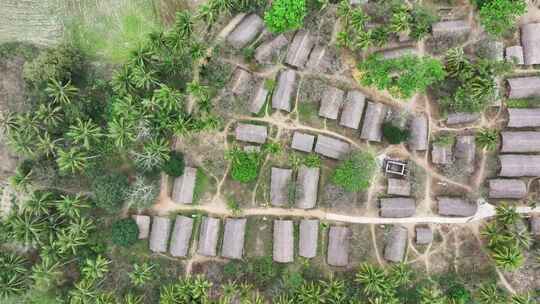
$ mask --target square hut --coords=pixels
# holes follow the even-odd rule
[[[309,153],[313,150],[313,146],[315,141],[315,136],[313,135],[308,134],[299,132],[294,132],[291,145],[291,148],[300,151]]]
[[[394,178],[388,178],[387,185],[387,194],[391,195],[404,196],[410,196],[411,190],[411,186],[410,182],[406,179]]]
[[[210,256],[212,257],[217,255],[217,246],[219,238],[220,226],[220,219],[204,216],[200,228],[198,247],[198,254],[205,256]]]
[[[319,220],[313,219],[304,219],[300,221],[299,234],[299,256],[306,258],[314,258],[317,254],[317,248],[319,228]]]
[[[535,97],[540,97],[540,76],[531,76],[529,77],[522,77],[512,78],[508,79],[509,93],[509,98],[512,99],[530,98]]]
[[[294,232],[293,221],[289,220],[274,220],[273,250],[273,261],[280,263],[289,263],[294,261]]]
[[[170,245],[169,252],[173,257],[185,257],[189,254],[190,242],[192,234],[194,222],[192,218],[184,216],[177,216],[175,222],[172,233]]]
[[[244,247],[245,231],[247,219],[243,218],[237,219],[229,218],[225,220],[224,232],[222,246],[222,256],[226,258],[233,259],[242,259]]]
[[[180,204],[192,204],[193,202],[194,193],[196,177],[197,173],[197,169],[192,167],[185,167],[183,175],[179,177],[175,178],[173,187],[172,192],[172,199],[175,203]]]
[[[426,245],[430,244],[433,240],[433,233],[431,229],[429,227],[425,226],[419,226],[415,227],[416,240],[416,244],[419,245]]]
[[[152,252],[165,253],[167,250],[172,223],[171,219],[164,217],[154,216],[152,220],[152,224],[149,241],[149,247]]]
[[[365,95],[358,91],[354,90],[348,92],[345,100],[342,112],[340,121],[340,125],[349,128],[354,129],[358,129],[361,121],[365,105]]]
[[[350,239],[352,238],[352,234],[351,230],[347,227],[339,226],[331,226],[329,232],[328,239],[328,243],[327,260],[328,264],[332,266],[344,267],[348,265],[349,261]]]

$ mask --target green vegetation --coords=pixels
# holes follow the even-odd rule
[[[209,179],[203,169],[199,168],[197,168],[195,184],[194,190],[193,203],[198,203],[207,189],[209,183]]]
[[[481,148],[485,149],[489,151],[493,151],[497,148],[499,141],[499,132],[496,130],[483,128],[476,135],[476,142],[480,148]]]
[[[303,164],[308,167],[313,168],[321,167],[322,163],[321,159],[319,155],[314,153],[309,153],[311,154],[306,155],[304,159]]]
[[[384,123],[382,127],[382,129],[383,137],[391,144],[398,144],[407,141],[410,135],[409,131],[396,126],[391,123]]]
[[[438,60],[426,57],[422,58],[416,56],[408,55],[399,58],[391,59],[383,59],[379,54],[373,54],[357,66],[362,73],[361,80],[362,85],[371,86],[375,87],[380,90],[388,90],[390,94],[396,97],[406,99],[411,97],[416,93],[425,92],[427,87],[444,79],[446,73],[443,66]]]
[[[354,152],[346,159],[339,164],[335,170],[331,178],[331,181],[345,190],[351,192],[357,192],[365,190],[369,187],[372,178],[377,168],[375,157],[370,152],[357,151],[359,152]]]
[[[121,207],[126,195],[126,191],[129,185],[127,176],[125,174],[114,172],[101,174],[96,174],[91,185],[92,192],[94,193],[96,206],[112,213],[118,211]]]
[[[148,283],[148,282],[154,278],[153,272],[155,267],[154,265],[146,262],[145,263],[139,264],[134,264],[133,267],[133,271],[129,273],[129,277],[131,281],[132,284],[137,287],[141,287]]]
[[[246,152],[236,147],[228,152],[227,156],[231,163],[231,175],[232,179],[238,181],[242,183],[247,183],[255,180],[259,174],[260,168],[260,163],[262,158],[260,153],[256,152]]]
[[[264,21],[269,30],[274,33],[281,33],[298,29],[302,27],[304,19],[307,13],[306,0],[274,0],[268,12],[267,10],[264,16]]]
[[[112,240],[113,244],[121,246],[130,246],[134,244],[138,240],[139,230],[135,220],[128,218],[118,220],[112,224]]]
[[[169,159],[163,164],[162,169],[164,172],[170,176],[174,177],[178,177],[182,175],[183,175],[185,166],[184,157],[183,153],[182,153],[178,151],[171,151],[169,157]]]
[[[529,98],[527,99],[509,99],[505,102],[507,107],[510,108],[525,108],[538,107],[540,100],[536,98]]]
[[[433,141],[433,144],[440,146],[448,147],[452,147],[454,145],[456,138],[454,135],[450,134],[445,134],[437,136]]]
[[[527,9],[527,5],[526,1],[520,0],[474,0],[479,10],[480,21],[486,32],[494,36],[499,37],[509,32],[513,28],[514,28],[518,18],[525,13]]]

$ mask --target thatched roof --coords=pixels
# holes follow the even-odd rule
[[[381,103],[367,102],[367,108],[361,132],[360,137],[362,139],[370,141],[375,141],[380,142],[382,138],[382,125],[386,116],[387,112],[387,107]]]
[[[261,81],[255,93],[251,99],[250,106],[249,111],[254,114],[258,114],[261,110],[265,103],[269,92],[266,88],[264,80],[262,81]]]
[[[340,125],[346,127],[354,129],[358,129],[361,121],[365,105],[365,95],[358,91],[354,90],[348,92],[345,101],[340,120]]]
[[[341,106],[344,98],[345,92],[337,88],[329,86],[324,91],[321,101],[321,104],[319,110],[319,116],[331,119],[337,119],[339,112]]]
[[[410,182],[406,179],[392,178],[388,178],[387,194],[392,195],[405,196],[409,196],[411,191],[411,187]]]
[[[475,138],[474,136],[465,135],[456,137],[455,151],[455,158],[461,160],[465,163],[467,172],[474,172],[474,165],[476,149]]]
[[[415,200],[411,198],[381,198],[380,201],[380,216],[387,218],[401,218],[410,217],[414,215],[416,209]]]
[[[408,237],[408,233],[407,228],[399,225],[394,225],[389,233],[386,238],[385,243],[384,254],[384,258],[388,261],[397,263],[403,261],[406,252]]]
[[[235,219],[229,218],[225,220],[224,232],[222,246],[222,256],[227,258],[234,259],[241,259],[243,255],[246,223],[247,221],[245,218],[241,219]]]
[[[177,216],[175,222],[172,233],[171,237],[171,241],[169,249],[171,256],[176,257],[185,257],[189,254],[190,242],[192,234],[194,221],[192,218],[184,216]]]
[[[533,127],[540,127],[540,108],[524,108],[520,109],[514,108],[509,108],[508,111],[509,116],[508,127],[512,128]]]
[[[540,132],[532,131],[521,131],[511,132],[507,131],[505,132],[501,132],[502,142],[501,152],[512,152],[519,153],[536,152],[540,152]]]
[[[202,222],[200,226],[200,230],[198,244],[198,254],[206,256],[217,256],[217,246],[219,238],[220,226],[220,218],[205,217],[202,218]]]
[[[240,95],[244,93],[249,89],[251,80],[252,80],[252,74],[249,72],[245,70],[240,68],[236,68],[231,78],[229,86],[231,91],[235,94]]]
[[[136,223],[138,227],[139,231],[138,238],[141,239],[147,239],[149,235],[150,231],[150,217],[145,215],[131,215],[132,218]]]
[[[526,24],[521,27],[521,40],[523,48],[524,56],[524,61],[526,65],[540,64],[540,23],[529,23],[531,24]]]
[[[290,69],[287,69],[280,72],[278,79],[276,88],[274,90],[272,97],[272,106],[274,109],[283,110],[289,112],[291,111],[291,100],[295,92],[296,72]]]
[[[448,125],[465,124],[472,123],[476,121],[481,117],[478,113],[472,113],[458,112],[456,113],[451,113],[447,115],[446,124]]]
[[[531,233],[533,236],[540,236],[540,215],[536,214],[537,215],[532,215],[529,220],[530,221],[530,225]]]
[[[298,30],[295,35],[291,44],[289,47],[286,58],[285,63],[298,68],[303,68],[308,60],[308,57],[314,45],[314,41],[312,37],[307,30]]]
[[[329,232],[328,239],[328,243],[327,260],[328,264],[332,266],[338,266],[342,267],[348,265],[349,261],[350,240],[352,236],[352,232],[348,227],[336,226],[331,226]]]
[[[289,263],[294,261],[294,229],[292,220],[274,220],[273,247],[273,261],[281,263]]]
[[[172,193],[172,199],[175,203],[180,204],[193,204],[193,198],[195,186],[196,179],[197,169],[192,167],[185,167],[183,175],[179,177],[175,178]]]
[[[292,140],[291,148],[297,150],[310,153],[313,149],[313,147],[315,140],[315,136],[313,135],[303,133],[299,132],[294,132]]]
[[[409,47],[404,47],[406,48],[401,48],[386,50],[380,52],[382,55],[384,59],[394,59],[402,57],[406,55],[417,55],[419,51],[415,48]]]
[[[461,198],[449,197],[438,197],[438,211],[439,215],[447,216],[451,216],[468,217],[472,216],[476,213],[477,209],[477,205],[466,200]]]
[[[471,27],[467,21],[463,20],[455,20],[451,21],[443,21],[432,24],[432,32],[434,37],[450,35],[457,35],[469,33],[471,31]]]
[[[517,179],[490,179],[489,182],[489,198],[508,198],[519,199],[524,198],[527,194],[527,186],[525,182],[521,180]]]
[[[273,167],[271,170],[271,177],[270,198],[271,204],[275,206],[283,206],[289,204],[289,190],[292,183],[292,169],[287,169],[277,168]]]
[[[533,76],[531,77],[521,77],[508,79],[509,91],[509,98],[514,99],[527,98],[536,97],[540,97],[540,76]]]
[[[431,152],[432,162],[435,164],[451,164],[453,161],[452,150],[452,146],[438,145],[434,144],[432,148],[432,154]]]
[[[504,155],[499,155],[499,159],[501,166],[499,176],[510,177],[524,177],[528,176],[533,177],[540,177],[540,155],[525,155],[508,154]]]
[[[163,253],[167,251],[167,250],[172,222],[169,218],[164,217],[154,216],[152,220],[152,224],[149,242],[149,247],[151,251]]]
[[[298,255],[307,258],[314,258],[317,254],[317,248],[319,228],[319,220],[314,219],[312,220],[304,219],[300,221],[299,230],[299,250]]]
[[[423,115],[419,115],[421,116],[416,116],[411,120],[410,129],[409,147],[411,150],[422,151],[427,150],[428,146],[428,119]]]
[[[317,140],[315,147],[315,152],[327,157],[337,159],[341,159],[347,155],[350,151],[350,145],[346,142],[330,137],[323,135],[318,135]]]
[[[264,26],[263,20],[256,14],[250,14],[243,18],[242,20],[228,36],[227,41],[230,45],[237,49],[241,49],[254,40],[262,30]]]
[[[287,46],[289,42],[286,37],[282,33],[271,40],[263,43],[258,47],[256,48],[254,57],[257,62],[262,63],[270,64],[273,56],[278,53]]]
[[[320,172],[320,168],[310,168],[304,165],[301,165],[298,171],[297,183],[295,194],[296,207],[303,209],[310,209],[315,207],[317,201],[318,185],[319,178]]]
[[[236,136],[236,140],[257,143],[261,144],[265,143],[268,134],[267,127],[265,126],[249,124],[242,123],[238,123],[235,132]]]
[[[506,50],[506,60],[510,62],[515,62],[520,65],[524,64],[524,55],[522,46],[517,45],[515,46],[507,47]]]
[[[309,59],[306,65],[306,68],[315,71],[326,71],[331,65],[330,59],[327,55],[327,50],[325,46],[315,46],[311,52]]]
[[[433,233],[431,229],[429,227],[417,226],[416,228],[415,226],[416,240],[416,244],[421,245],[425,245],[430,244],[433,240]]]

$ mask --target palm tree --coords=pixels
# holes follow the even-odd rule
[[[405,286],[412,282],[413,273],[412,269],[406,264],[402,262],[401,263],[395,264],[391,267],[389,275],[390,280],[397,286]]]
[[[358,32],[356,38],[354,42],[354,48],[365,50],[374,45],[373,34],[373,32],[370,28],[370,30]]]
[[[109,267],[108,265],[112,262],[99,255],[94,259],[87,259],[82,267],[81,271],[83,276],[85,280],[88,280],[94,282],[98,280],[103,279],[109,271]]]
[[[37,137],[37,133],[29,132],[18,129],[13,131],[8,134],[7,141],[8,145],[18,154],[25,156],[30,156],[32,157],[36,155],[35,143]]]
[[[420,304],[445,304],[447,300],[445,296],[441,290],[438,286],[432,283],[428,286],[423,287],[420,291]]]
[[[134,264],[134,268],[132,272],[128,274],[132,284],[137,287],[141,287],[145,285],[146,283],[152,279],[153,275],[152,271],[153,271],[154,267],[155,266],[151,264],[146,262],[145,263],[139,264]]]
[[[495,248],[497,245],[506,243],[510,241],[512,241],[511,240],[508,234],[503,233],[496,223],[492,222],[493,223],[488,223],[481,232],[482,235],[488,239],[488,246],[491,248]]]
[[[481,148],[492,151],[496,149],[498,144],[499,139],[499,135],[497,131],[498,130],[492,130],[484,128],[483,127],[478,133],[476,137],[476,142]]]
[[[87,161],[92,157],[87,156],[86,152],[82,151],[77,148],[73,147],[67,150],[58,150],[58,156],[56,160],[58,166],[61,172],[74,174],[81,171],[85,169],[87,165]]]
[[[511,300],[511,304],[533,304],[537,303],[535,299],[528,293],[526,294],[516,295],[512,295]]]
[[[412,19],[411,15],[408,9],[405,5],[400,5],[402,6],[398,6],[392,14],[390,21],[390,30],[396,33],[402,32],[405,32],[409,30],[411,25]]]
[[[340,31],[337,35],[337,45],[343,48],[351,48],[352,44],[352,40],[348,32],[346,31]]]
[[[69,291],[70,304],[85,304],[94,303],[96,298],[99,296],[94,285],[94,282],[84,279],[74,284],[74,288]]]
[[[345,282],[342,280],[331,278],[330,280],[321,282],[322,287],[325,291],[327,296],[327,303],[332,304],[336,304],[345,303],[347,296]]]
[[[195,18],[203,20],[208,26],[208,28],[217,21],[218,14],[209,2],[201,5],[198,10],[196,15]],[[177,47],[179,45],[176,43],[170,43]],[[170,39],[174,41],[176,39]]]
[[[98,294],[96,298],[94,299],[95,303],[96,304],[117,304],[119,303],[116,298],[114,292],[103,292],[99,294]]]
[[[40,104],[37,109],[35,117],[47,128],[53,128],[59,125],[63,118],[61,111],[61,106],[55,106],[52,104]]]
[[[59,262],[54,260],[50,257],[44,257],[40,262],[33,265],[32,269],[32,273],[30,277],[34,281],[34,286],[40,290],[46,291],[55,286],[58,282],[59,278],[63,275],[62,266]]]
[[[143,298],[140,296],[136,296],[130,293],[129,293],[125,295],[123,300],[123,304],[142,304],[143,302]]]
[[[94,143],[98,141],[101,136],[102,138],[101,128],[90,119],[83,121],[79,118],[77,118],[76,124],[69,127],[69,131],[65,134],[76,144],[82,144],[85,149],[90,149],[92,143]]]
[[[480,304],[503,304],[507,303],[507,297],[503,290],[499,289],[495,284],[485,284],[480,287],[478,291],[477,299]]]
[[[149,69],[153,61],[154,53],[150,48],[145,45],[141,44],[140,43],[137,47],[130,52],[130,59],[132,64],[135,69]]]
[[[135,162],[142,168],[146,170],[151,170],[160,167],[163,163],[169,159],[169,151],[170,153],[169,143],[163,138],[152,138],[149,142],[145,143],[141,152],[132,152],[135,157]]]
[[[71,220],[69,226],[65,228],[60,229],[57,234],[57,240],[54,245],[57,246],[59,254],[64,255],[70,254],[75,255],[77,254],[79,248],[87,244],[88,242],[88,237],[89,233],[95,229],[95,225],[92,221],[85,218],[77,218]]]
[[[156,103],[160,106],[161,109],[169,112],[174,111],[181,109],[183,105],[183,101],[184,97],[179,91],[164,84],[160,84],[158,89],[154,90],[152,99],[153,98],[157,99]]]
[[[71,104],[71,99],[78,93],[78,89],[72,85],[70,80],[65,84],[61,83],[55,79],[51,79],[46,88],[45,87],[45,91],[49,97],[53,99],[53,102],[58,103],[62,105],[67,105]]]
[[[516,207],[512,205],[510,205],[506,203],[501,203],[500,205],[496,207],[496,220],[502,224],[507,226],[515,224],[520,217],[519,213],[517,213]]]
[[[517,246],[524,249],[529,249],[532,243],[532,238],[531,234],[526,227],[518,230],[517,227],[515,230],[511,232],[511,234],[510,238],[514,240],[516,245]]]
[[[186,10],[176,13],[176,18],[174,27],[173,31],[182,38],[187,41],[191,38],[194,28],[194,23],[193,18],[190,12]],[[227,0],[223,0],[219,2],[224,4],[230,2]],[[224,11],[221,7],[218,11]]]
[[[24,212],[29,214],[33,217],[47,217],[50,213],[50,209],[52,206],[53,199],[53,195],[51,192],[41,191],[34,191],[31,195],[29,199],[24,203],[23,210]]]
[[[141,89],[150,90],[159,83],[159,79],[157,75],[157,72],[148,68],[143,67],[139,66],[133,67],[133,83],[135,87]]]
[[[22,257],[14,254],[8,253],[0,252],[0,299],[4,299],[13,295],[22,293],[25,289],[26,285],[26,277],[27,269],[24,265],[28,262]]]
[[[113,140],[115,144],[118,148],[122,149],[134,142],[136,138],[136,133],[135,126],[131,120],[125,120],[123,117],[113,119],[113,121],[109,123],[109,137]]]
[[[310,304],[325,303],[325,290],[323,290],[319,284],[312,282],[308,283],[305,283],[298,288],[295,292],[295,296],[297,303],[304,304]]]
[[[505,246],[501,246],[500,248],[494,248],[493,251],[492,256],[497,266],[502,268],[505,270],[510,271],[514,270],[518,268],[523,264],[525,259],[519,247],[514,245],[509,245]]]
[[[24,243],[26,245],[30,245],[36,243],[40,243],[41,239],[46,227],[44,219],[37,217],[33,217],[28,213],[24,212],[15,214],[8,218],[7,224],[10,229],[10,233],[14,238],[14,239]]]
[[[47,157],[51,157],[56,155],[56,150],[58,149],[59,145],[59,144],[62,140],[62,138],[52,139],[49,133],[49,132],[46,131],[41,134],[39,134],[37,140],[36,149],[38,153],[44,155]]]
[[[364,30],[366,22],[369,22],[370,19],[368,15],[364,13],[362,9],[358,8],[353,10],[350,15],[350,23],[352,27],[353,27],[355,31],[359,32]]]
[[[364,263],[360,265],[360,268],[355,277],[355,281],[363,285],[363,289],[365,294],[374,296],[379,295],[385,295],[389,294],[391,290],[388,278],[385,273],[384,270],[368,263]]]
[[[56,201],[56,208],[61,215],[68,218],[79,218],[81,209],[89,208],[88,201],[85,200],[78,194],[74,196],[68,195],[61,195],[60,199]]]
[[[114,91],[120,95],[124,95],[128,94],[134,90],[133,71],[130,65],[125,64],[119,69],[114,72],[111,83]]]

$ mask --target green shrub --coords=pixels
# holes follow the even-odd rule
[[[138,239],[139,230],[137,225],[135,221],[131,218],[126,218],[117,221],[112,224],[112,240],[113,244],[126,247],[134,244]]]
[[[522,0],[487,0],[483,1],[476,1],[479,6],[479,11],[480,21],[487,33],[497,37],[499,37],[507,33],[510,29],[514,27],[518,18],[526,12],[527,6],[526,2]]]
[[[264,16],[264,21],[269,30],[274,33],[281,33],[298,29],[302,27],[304,18],[307,15],[306,0],[274,0],[269,11],[266,12]]]
[[[47,49],[36,57],[33,61],[24,66],[24,76],[27,81],[35,86],[37,86],[52,79],[54,79],[62,83],[64,83],[81,73],[83,66],[83,58],[79,51],[72,46],[67,44],[63,44],[53,48]]]
[[[322,162],[321,163],[321,159],[318,154],[310,153],[312,154],[308,154],[304,159],[304,165],[311,168],[320,167]]]
[[[453,146],[455,142],[455,136],[448,134],[446,135],[440,135],[436,137],[433,141],[434,144],[439,146],[448,147]]]
[[[256,285],[262,286],[272,282],[275,279],[281,275],[282,269],[279,265],[274,263],[271,256],[264,256],[266,257],[255,258],[248,261],[247,269],[249,274],[252,275]]]
[[[101,175],[95,175],[91,186],[97,207],[101,208],[109,212],[115,212],[120,209],[125,198],[126,193],[129,187],[128,177],[122,173],[114,172],[112,173],[104,173]]]
[[[476,143],[480,146],[478,147],[484,148],[491,151],[496,149],[498,144],[499,138],[499,133],[497,130],[485,129],[485,128],[480,130],[476,136]]]
[[[376,170],[377,164],[374,156],[368,152],[353,152],[347,159],[340,163],[334,172],[331,180],[335,184],[341,187],[348,192],[358,192],[367,189]]]
[[[236,148],[229,152],[228,156],[231,162],[231,175],[232,179],[243,183],[247,183],[252,181],[256,179],[258,175],[260,168],[260,163],[261,157],[259,153],[255,152],[248,152],[240,150]]]
[[[196,177],[194,191],[193,202],[194,204],[199,202],[207,188],[209,180],[208,177],[204,171],[200,168],[198,168],[196,173]]]
[[[383,137],[391,144],[398,144],[407,140],[408,139],[410,134],[408,130],[404,130],[390,123],[384,123],[382,127]]]
[[[411,20],[412,18],[410,29],[410,37],[416,40],[420,40],[426,36],[430,33],[432,24],[438,20],[438,17],[424,7],[419,6],[415,6],[411,13]]]
[[[182,175],[183,175],[185,166],[184,156],[182,152],[176,151],[171,151],[169,155],[169,160],[165,161],[165,162],[162,167],[163,171],[170,176],[174,177],[178,177]]]

